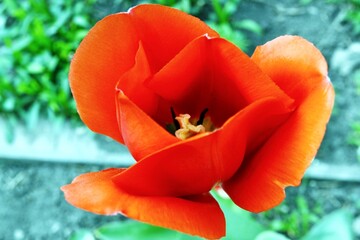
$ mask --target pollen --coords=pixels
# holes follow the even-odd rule
[[[193,125],[190,121],[191,116],[188,114],[180,114],[179,116],[175,118],[179,123],[180,127],[177,131],[176,129],[175,136],[178,138],[182,140],[184,140],[194,136],[205,132],[206,131],[205,127],[201,124],[197,125]]]

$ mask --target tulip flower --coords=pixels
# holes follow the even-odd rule
[[[106,135],[127,146],[137,163],[127,168],[116,168],[79,175],[71,184],[62,187],[67,201],[74,206],[98,214],[122,214],[133,219],[210,239],[220,238],[225,235],[225,218],[218,204],[209,192],[216,186],[223,188],[236,205],[242,208],[255,213],[267,210],[281,203],[285,196],[285,187],[299,185],[305,171],[313,159],[322,140],[333,105],[334,91],[327,75],[327,64],[321,53],[313,44],[298,36],[281,36],[257,48],[250,58],[233,44],[224,39],[200,20],[178,10],[158,5],[138,5],[127,12],[107,16],[93,27],[78,48],[71,63],[69,78],[71,87],[81,119],[93,131]]]

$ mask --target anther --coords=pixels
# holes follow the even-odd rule
[[[204,119],[207,112],[208,112],[208,108],[205,108],[201,113],[199,117],[199,119],[196,124],[196,125],[200,125],[203,124]]]
[[[180,124],[176,118],[177,118],[177,117],[173,108],[172,106],[171,108],[171,113],[174,125],[175,125],[176,130],[180,129]]]

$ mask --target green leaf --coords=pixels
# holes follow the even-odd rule
[[[311,1],[313,0],[301,0],[298,2],[302,5],[307,5],[313,2]]]
[[[69,240],[95,240],[94,236],[92,235],[91,231],[83,229],[79,230],[75,232],[70,236]]]
[[[36,74],[41,73],[44,71],[44,67],[41,63],[37,62],[31,62],[27,67],[28,72],[32,74]]]
[[[228,17],[228,19],[236,12],[238,8],[239,0],[234,0],[236,1],[232,0],[234,1],[224,1],[223,10],[223,11],[227,13]]]
[[[212,0],[211,3],[214,10],[216,14],[218,21],[218,22],[223,24],[228,23],[228,21],[229,17],[228,12],[226,12],[219,0]]]
[[[352,228],[352,214],[346,209],[337,210],[326,216],[313,227],[301,240],[340,240],[338,239],[345,240],[350,240],[354,239]]]
[[[85,15],[78,15],[80,16],[75,16],[73,20],[73,22],[77,25],[81,27],[88,28],[90,24],[88,20]]]
[[[167,229],[146,224],[135,221],[129,220],[119,222],[113,222],[105,225],[95,230],[95,236],[101,240],[119,240],[117,239],[126,240],[136,240],[140,239],[144,240],[161,239],[187,240],[200,240],[200,238],[187,235]]]
[[[61,13],[57,19],[56,22],[53,23],[50,28],[47,29],[47,34],[49,35],[53,35],[57,33],[61,27],[63,27],[68,20],[70,19],[71,15],[70,9],[66,11]]]
[[[225,214],[226,222],[226,236],[223,240],[231,240],[236,239],[247,240],[251,240],[255,239],[257,235],[265,230],[265,228],[253,218],[251,213],[242,209],[237,206],[229,199],[221,197],[218,193],[214,192],[213,191],[213,195],[219,203],[221,208]]]
[[[14,51],[19,51],[23,49],[29,45],[30,43],[31,45],[32,37],[30,36],[25,36],[21,38],[13,41],[11,45],[11,50]]]
[[[290,239],[283,235],[279,233],[272,231],[265,231],[256,236],[255,240],[290,240]]]
[[[263,30],[261,26],[256,22],[250,19],[243,19],[245,20],[239,21],[234,23],[235,26],[241,29],[243,29],[254,33],[258,35],[262,35],[263,34]]]
[[[248,42],[246,38],[242,33],[241,31],[235,31],[232,27],[232,26],[227,23],[225,23],[217,24],[212,22],[208,22],[208,25],[212,28],[219,33],[220,36],[226,39],[236,45],[241,49],[244,51],[246,51],[248,46]]]
[[[2,103],[1,105],[2,105],[1,107],[6,111],[11,112],[9,111],[14,111],[16,102],[15,99],[16,98],[11,97],[10,98],[6,98]]]

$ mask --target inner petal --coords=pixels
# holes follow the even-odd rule
[[[116,89],[123,92],[133,102],[138,106],[145,112],[151,116],[154,116],[157,110],[157,105],[159,98],[156,94],[145,86],[144,83],[145,80],[152,75],[146,54],[145,53],[142,42],[140,40],[138,50],[135,57],[135,63],[133,67],[128,71],[120,77],[119,81],[117,82]]]
[[[203,109],[208,108],[209,110],[208,116],[215,127],[218,128],[222,126],[226,120],[251,103],[255,101],[269,96],[278,98],[287,103],[292,101],[279,87],[274,84],[270,78],[266,75],[238,48],[224,39],[218,38],[210,38],[206,35],[196,39],[190,43],[162,69],[152,77],[147,80],[145,84],[165,100],[174,108],[175,112],[189,114],[191,117],[199,119]]]
[[[208,39],[205,35],[196,39],[185,47],[182,51],[163,68],[151,78],[146,81],[146,85],[164,99],[172,106],[176,113],[189,114],[194,118],[198,118],[201,111],[207,107],[207,102],[210,97],[209,94],[211,86],[208,82],[206,60],[207,50],[207,43]],[[169,113],[167,110],[165,114]]]

